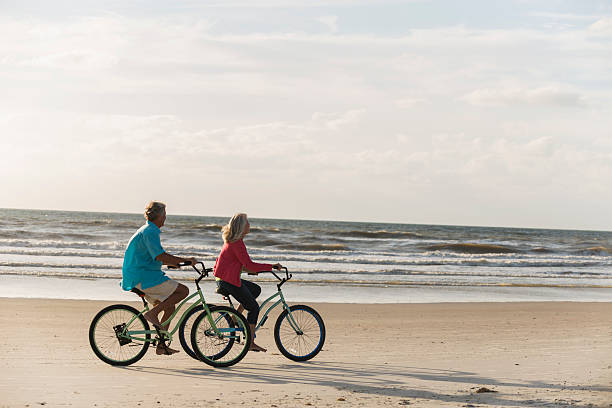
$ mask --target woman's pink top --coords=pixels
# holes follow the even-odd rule
[[[245,245],[242,239],[229,243],[225,243],[216,261],[214,269],[214,276],[222,280],[240,288],[241,284],[240,274],[241,275],[242,267],[254,272],[268,271],[272,269],[273,265],[269,264],[254,263],[250,258]]]

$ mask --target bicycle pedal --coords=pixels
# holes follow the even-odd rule
[[[121,347],[122,346],[130,343],[133,341],[128,337],[124,337],[123,333],[127,324],[123,323],[113,327],[116,336]]]

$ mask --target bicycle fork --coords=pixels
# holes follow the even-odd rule
[[[288,320],[291,327],[295,330],[296,334],[301,335],[303,335],[303,332],[295,320],[289,307],[285,305],[285,309],[287,312]]]

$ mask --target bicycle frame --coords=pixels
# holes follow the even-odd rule
[[[160,333],[168,336],[168,337],[171,342],[173,336],[178,330],[182,322],[190,311],[195,308],[200,304],[202,304],[206,312],[210,314],[208,306],[204,300],[203,294],[199,290],[194,293],[183,300],[176,308],[172,315],[166,321],[162,322],[162,326],[166,325],[170,326],[170,323],[178,313],[181,308],[190,300],[199,295],[200,295],[200,299],[199,299],[183,312],[181,317],[176,324],[173,329],[169,331],[165,330],[161,330]],[[136,335],[157,334],[157,330],[128,330],[126,334],[132,339],[136,340],[153,342],[156,339],[150,339],[134,337]],[[146,304],[143,310],[139,314],[134,316],[131,320],[126,323],[126,327],[130,327],[131,323],[139,317],[150,310],[148,304]],[[212,327],[216,329],[216,325]]]
[[[133,335],[159,334],[163,336],[167,336],[169,341],[172,341],[172,337],[178,330],[181,324],[191,310],[197,307],[201,304],[215,333],[221,335],[228,330],[217,328],[216,321],[212,319],[209,307],[199,286],[199,282],[203,277],[207,276],[207,271],[202,263],[203,270],[200,272],[195,265],[191,265],[201,276],[195,280],[197,291],[181,301],[172,314],[167,320],[161,323],[162,326],[168,325],[169,328],[171,322],[178,313],[181,308],[190,300],[199,295],[199,298],[188,308],[183,313],[174,328],[169,331],[163,329],[159,331],[155,330],[128,330],[122,333],[133,340],[137,340],[145,342],[155,342],[157,338],[135,337]],[[150,310],[147,302],[143,299],[144,305],[144,309],[127,322],[124,327],[129,328],[132,323],[138,318]]]
[[[282,304],[283,309],[287,311],[288,315],[288,320],[292,328],[298,333],[302,332],[299,326],[293,317],[289,306],[286,302],[284,296],[282,292],[279,287],[278,292],[265,299],[260,306],[261,311],[267,303],[272,301],[275,297],[279,297],[280,299],[276,301],[273,305],[269,306],[257,325],[254,331],[257,331],[266,321],[271,310],[275,308],[280,304]]]
[[[288,304],[286,302],[283,294],[281,288],[282,285],[291,278],[292,275],[288,273],[287,268],[283,268],[285,270],[287,278],[281,278],[272,271],[270,271],[275,277],[281,281],[281,283],[277,284],[277,292],[266,299],[262,302],[259,308],[260,312],[264,309],[265,305],[272,301],[276,297],[280,297],[275,303],[268,307],[264,314],[256,326],[255,331],[259,330],[263,325],[266,321],[271,310],[282,304],[283,309],[287,311],[288,315],[288,320],[290,325],[296,332],[301,334],[302,331],[297,323],[294,319]],[[233,305],[230,298],[228,296],[228,301],[233,308]]]

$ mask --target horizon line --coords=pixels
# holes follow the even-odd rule
[[[605,232],[612,232],[612,230],[598,229],[588,229],[549,227],[502,226],[482,225],[449,224],[439,223],[411,223],[403,222],[377,221],[326,219],[292,218],[248,217],[252,219],[292,221],[330,222],[345,223],[358,223],[381,224],[413,225],[426,226],[455,227],[464,227],[512,229],[546,230],[565,231]],[[143,215],[141,213],[116,211],[100,211],[78,210],[52,209],[28,208],[10,208],[0,207],[0,210],[14,210],[37,211],[67,212],[101,214]],[[205,217],[228,218],[229,216],[212,215],[180,214],[168,214],[169,217]]]

